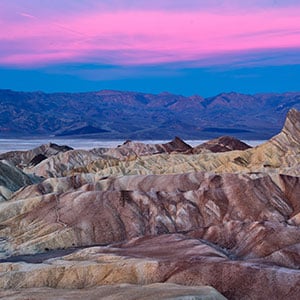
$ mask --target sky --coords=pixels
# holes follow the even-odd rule
[[[233,91],[245,93],[300,91],[300,0],[177,0],[42,0],[0,0],[0,88],[26,91],[67,92],[92,91],[107,89],[137,91],[151,93],[168,92],[187,96],[197,94],[206,97],[220,93]]]

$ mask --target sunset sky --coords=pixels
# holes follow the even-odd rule
[[[157,93],[165,91],[186,95],[198,94],[204,96],[212,96],[224,91],[234,91],[246,93],[300,91],[300,0],[293,0],[255,0],[251,1],[227,0],[151,0],[108,0],[104,1],[86,0],[2,0],[0,6],[0,87],[26,91],[41,90],[49,92],[60,91],[88,91],[106,89],[126,90]]]

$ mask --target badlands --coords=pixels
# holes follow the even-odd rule
[[[0,297],[7,299],[226,299],[299,299],[300,287],[300,112],[292,108],[288,114],[282,131],[265,143],[252,148],[238,140],[228,137],[222,137],[193,148],[179,138],[165,144],[145,144],[128,141],[116,148],[102,148],[87,150],[78,150],[50,143],[28,151],[16,151],[0,154]]]

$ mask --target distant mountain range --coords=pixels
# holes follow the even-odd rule
[[[229,135],[245,139],[267,139],[279,132],[283,125],[287,111],[293,107],[300,110],[300,92],[277,94],[270,93],[266,94],[246,95],[233,92],[220,94],[214,97],[204,98],[196,95],[189,97],[167,93],[162,93],[157,95],[134,92],[125,92],[106,90],[95,92],[73,93],[18,92],[10,90],[0,90],[0,137],[64,136],[79,137],[92,137],[104,139],[170,139],[175,136],[179,136],[184,139],[207,139],[225,135]]]

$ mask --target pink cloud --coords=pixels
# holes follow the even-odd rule
[[[129,65],[152,64],[168,62],[201,60],[230,53],[236,53],[248,51],[260,51],[270,49],[300,48],[300,8],[282,8],[265,11],[260,10],[246,14],[239,11],[223,14],[210,13],[202,11],[189,12],[145,11],[92,12],[72,15],[42,17],[28,12],[18,12],[18,19],[0,21],[0,43],[6,46],[0,52],[0,64],[20,66],[33,65],[46,65],[63,62],[90,62]]]

